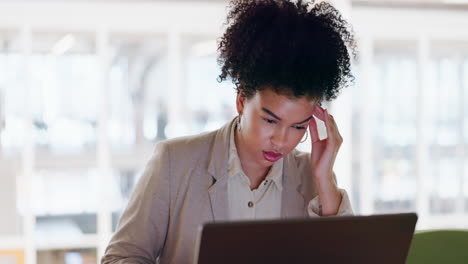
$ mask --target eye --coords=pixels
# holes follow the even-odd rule
[[[270,124],[274,124],[277,122],[275,120],[266,118],[262,118],[264,121]]]
[[[306,127],[304,126],[293,126],[295,129],[300,130],[306,129]]]

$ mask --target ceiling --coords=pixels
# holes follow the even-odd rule
[[[354,5],[367,5],[390,6],[440,6],[455,5],[468,6],[468,0],[348,0]],[[76,3],[81,2],[127,2],[127,3],[132,2],[132,3],[139,2],[143,3],[144,2],[215,2],[217,3],[228,2],[231,0],[15,0],[14,2],[28,2],[32,3],[49,2],[72,2]],[[5,2],[12,2],[11,0],[0,0],[0,3]],[[344,0],[323,0],[326,1],[346,1]],[[305,0],[308,1],[313,1],[311,0]]]

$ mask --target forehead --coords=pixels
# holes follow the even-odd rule
[[[266,89],[258,91],[250,100],[257,109],[266,108],[276,114],[283,117],[295,116],[299,119],[303,117],[306,118],[312,114],[314,106],[318,103],[318,100],[309,99],[305,96],[301,97],[294,97],[276,93],[276,92],[271,89]]]
[[[278,93],[271,89],[262,89],[264,90],[257,91],[253,97],[252,96],[253,101],[256,101],[260,103],[277,104],[279,105],[286,104],[309,106],[313,106],[319,103],[320,100],[307,98],[306,96],[297,97]]]

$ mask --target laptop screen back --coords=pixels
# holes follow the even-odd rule
[[[417,220],[417,215],[413,213],[401,214],[362,216],[329,217],[283,220],[253,221],[212,223],[206,224],[202,227],[197,244],[195,263],[204,264],[225,263],[266,263],[270,264],[281,263],[377,263],[404,264],[407,256]]]

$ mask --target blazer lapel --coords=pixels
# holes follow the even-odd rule
[[[210,162],[208,166],[208,171],[212,180],[212,184],[208,190],[214,221],[225,221],[229,219],[228,188],[228,179],[227,175],[229,143],[231,128],[235,123],[237,119],[236,116],[231,122],[217,131],[211,151]]]
[[[283,184],[282,199],[281,218],[296,218],[303,217],[307,216],[307,207],[305,199],[303,194],[301,193],[302,189],[302,184],[300,176],[301,175],[298,171],[296,162],[291,152],[285,160],[283,171]]]
[[[228,180],[227,181],[228,177],[221,177],[217,182],[210,187],[208,191],[209,193],[211,205],[214,221],[227,221],[229,218],[228,190],[227,184]]]

